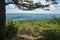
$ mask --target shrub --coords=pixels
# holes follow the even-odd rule
[[[6,38],[10,38],[14,37],[17,33],[18,29],[19,28],[14,25],[16,24],[13,24],[13,20],[8,21],[8,24],[6,24]]]

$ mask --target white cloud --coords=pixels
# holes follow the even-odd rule
[[[60,2],[56,7],[59,11],[60,9]]]
[[[36,3],[41,2],[42,5],[47,3],[46,0],[33,0],[33,3]]]
[[[14,4],[10,4],[6,6],[6,10],[13,10],[20,9]]]

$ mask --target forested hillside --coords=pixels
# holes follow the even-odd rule
[[[17,21],[10,19],[9,18],[6,22],[6,39],[9,40],[7,39],[12,40],[60,40],[60,16],[59,18],[47,19],[44,20],[46,21],[42,20],[33,20],[29,21],[23,20]],[[20,35],[20,36],[19,37],[19,35]]]

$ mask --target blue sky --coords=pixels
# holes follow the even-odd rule
[[[57,0],[57,2],[60,2],[60,0]]]
[[[39,8],[40,9],[36,9],[32,11],[25,11],[20,9],[14,4],[10,4],[6,6],[6,13],[44,13],[42,14],[47,13],[60,13],[60,4],[60,0],[57,0],[58,3],[59,1],[59,4],[55,5],[51,5],[50,8],[51,10],[50,11],[46,11]]]

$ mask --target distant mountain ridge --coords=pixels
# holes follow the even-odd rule
[[[38,19],[49,19],[54,17],[52,16],[59,17],[60,17],[60,14],[27,14],[19,13],[17,14],[6,14],[6,19],[15,19],[19,20],[22,19],[27,20]]]

